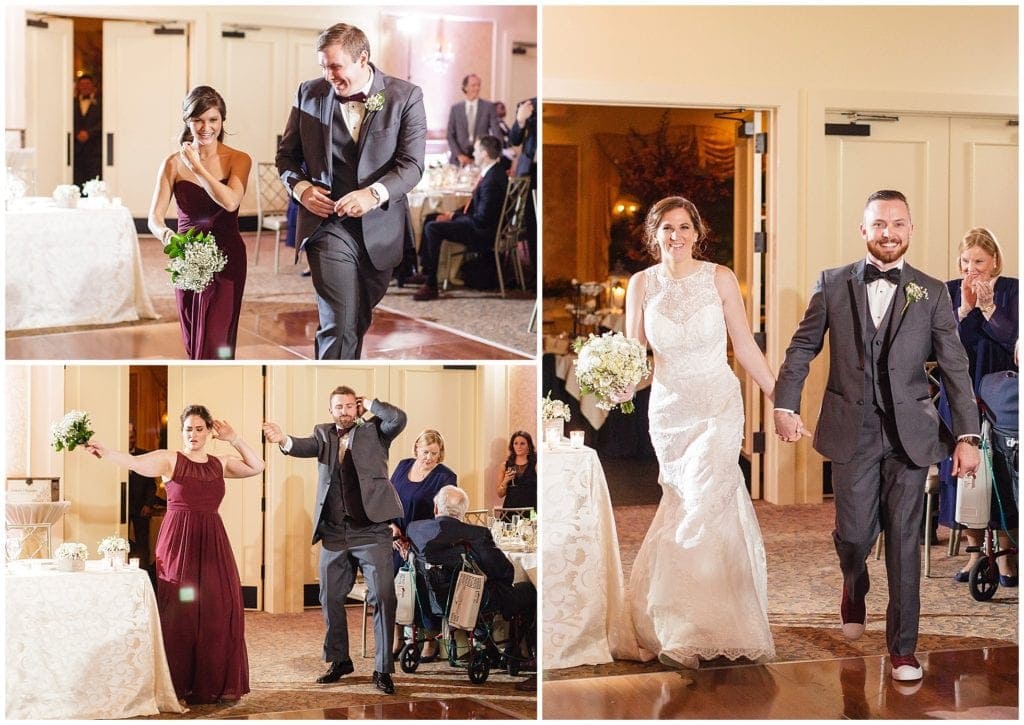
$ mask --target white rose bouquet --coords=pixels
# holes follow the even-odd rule
[[[542,401],[542,419],[546,421],[551,420],[561,419],[567,422],[570,420],[571,412],[568,405],[563,401],[551,398],[550,390],[548,394]]]
[[[85,544],[72,542],[68,542],[60,545],[54,553],[55,558],[59,560],[79,560],[83,561],[88,560],[88,550]]]
[[[73,184],[62,184],[55,187],[51,197],[58,202],[70,202],[81,197],[81,193],[78,186]]]
[[[82,187],[82,193],[87,197],[105,196],[107,192],[107,186],[105,182],[97,177],[95,177],[85,182]]]
[[[73,451],[76,446],[85,444],[90,440],[94,433],[91,429],[88,414],[82,411],[73,410],[67,413],[60,422],[51,425],[51,445],[55,451],[60,452],[64,450]]]
[[[98,546],[98,553],[105,554],[119,552],[125,552],[129,551],[129,544],[127,540],[118,536],[108,536],[103,539]]]
[[[163,252],[170,258],[170,266],[166,269],[170,273],[172,286],[179,289],[196,292],[201,292],[207,288],[212,281],[214,274],[223,270],[227,263],[227,258],[216,244],[213,233],[190,229],[183,234],[172,234]]]
[[[636,341],[616,332],[607,332],[599,337],[591,333],[586,340],[579,338],[573,344],[578,356],[574,364],[577,377],[582,393],[593,394],[598,398],[598,407],[609,411],[619,405],[623,413],[630,414],[636,409],[631,399],[636,385],[651,373],[645,349]]]

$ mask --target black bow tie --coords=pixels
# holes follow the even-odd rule
[[[866,285],[878,280],[883,279],[895,285],[899,284],[901,271],[899,267],[892,268],[884,272],[874,265],[869,263],[865,265],[864,274],[864,281]]]
[[[354,102],[365,102],[367,98],[367,94],[360,92],[352,95],[346,96],[338,96],[339,100],[343,103]]]
[[[336,427],[336,430],[340,438],[341,437],[347,435],[354,429],[355,425],[353,425],[346,428]]]

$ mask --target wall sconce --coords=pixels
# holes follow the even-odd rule
[[[430,55],[430,59],[439,72],[446,71],[454,59],[454,50],[451,42],[446,40],[444,26],[444,19],[440,18],[438,26],[438,34],[434,49]]]
[[[617,217],[626,217],[630,218],[636,215],[639,210],[640,206],[639,200],[629,195],[625,195],[616,200],[612,207],[613,215]]]

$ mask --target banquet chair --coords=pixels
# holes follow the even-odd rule
[[[282,231],[288,231],[287,212],[290,198],[288,191],[279,177],[276,164],[271,162],[258,162],[256,175],[257,199],[257,228],[255,262],[258,266],[259,261],[262,231],[266,229],[275,232],[274,261],[274,273],[279,273],[280,238]]]
[[[519,515],[520,517],[528,519],[530,516],[530,512],[536,510],[530,507],[511,508],[501,507],[493,507],[493,515],[496,520],[505,521],[511,521],[514,515]]]
[[[490,515],[490,511],[486,509],[479,509],[477,510],[470,510],[466,512],[464,517],[465,523],[486,526],[488,525],[488,518]]]
[[[503,264],[503,257],[510,256],[516,280],[522,289],[527,289],[519,251],[519,241],[522,236],[525,223],[526,202],[529,191],[529,177],[510,177],[508,183],[493,247],[501,298],[506,297],[506,291]],[[454,270],[453,265],[454,258],[459,257],[465,258],[469,252],[466,245],[445,239],[441,244],[439,269],[445,270],[441,288],[447,290]]]

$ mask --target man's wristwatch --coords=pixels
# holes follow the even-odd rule
[[[372,186],[368,188],[373,197],[378,207],[381,203],[381,198],[379,193],[376,188]]]
[[[958,442],[966,443],[974,447],[980,447],[981,442],[979,438],[973,437],[966,437],[959,440]]]

